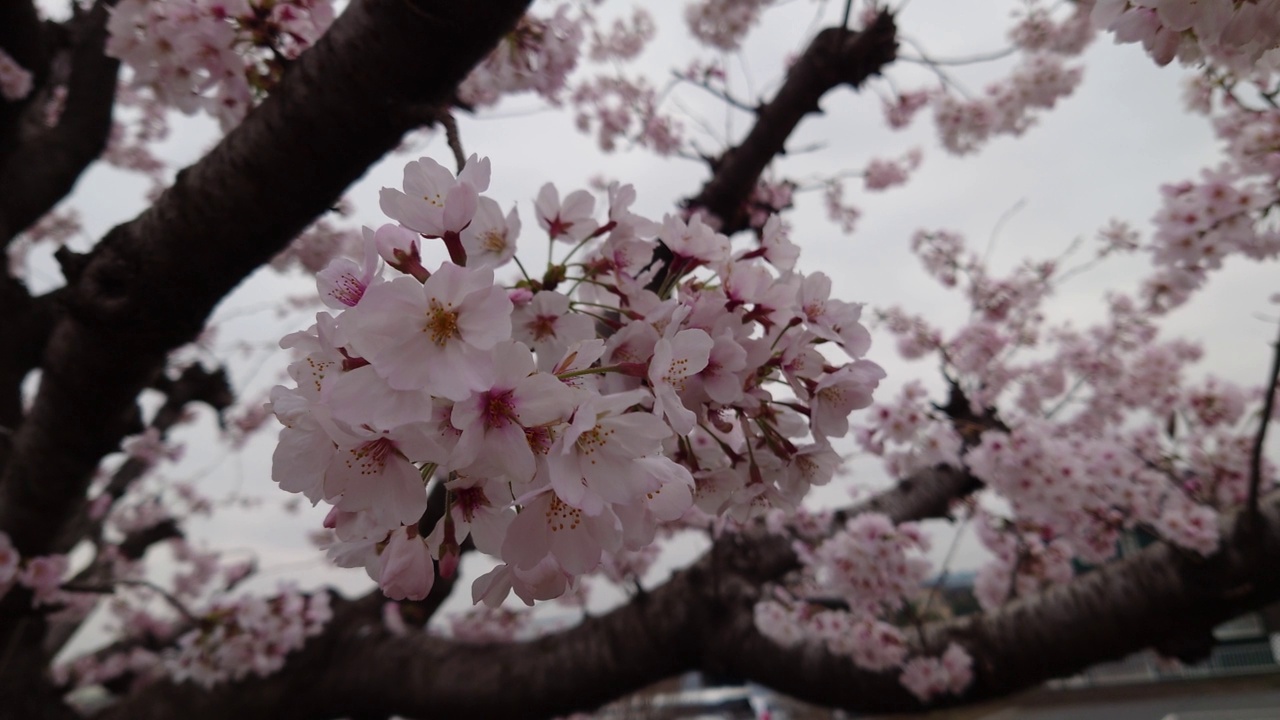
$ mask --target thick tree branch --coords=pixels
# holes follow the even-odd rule
[[[155,430],[160,440],[166,439],[168,433],[183,417],[191,403],[202,401],[220,414],[235,401],[224,370],[207,371],[197,363],[184,369],[177,379],[171,379],[162,374],[150,385],[166,395],[165,400],[152,419],[149,428]],[[152,467],[152,462],[139,457],[129,457],[114,472],[102,492],[110,497],[113,504],[125,495],[129,488]],[[91,538],[95,543],[100,541],[103,519],[91,520],[88,515],[88,506],[81,504],[73,517],[64,526],[63,534],[56,544],[69,547],[84,538]],[[95,576],[95,580],[104,580]]]
[[[427,0],[365,0],[351,4],[323,38],[291,66],[271,96],[199,162],[178,174],[175,184],[136,220],[111,230],[90,255],[80,277],[65,290],[66,308],[49,338],[38,396],[17,433],[0,478],[0,526],[24,557],[68,550],[62,529],[84,502],[87,485],[101,458],[116,449],[132,425],[135,396],[157,375],[168,353],[196,336],[215,304],[247,275],[278,252],[417,123],[411,108],[443,103],[453,96],[457,84],[522,14],[528,0],[500,0],[476,5]],[[37,667],[44,622],[0,613],[0,705],[22,717],[39,717],[34,689],[40,677],[11,671],[19,667]]]
[[[757,632],[751,610],[760,596],[759,579],[796,564],[786,542],[772,536],[737,536],[725,552],[713,552],[654,591],[605,616],[533,642],[501,645],[466,645],[420,635],[395,638],[377,627],[340,627],[326,639],[322,653],[309,646],[286,672],[304,676],[315,694],[290,691],[288,676],[256,680],[204,693],[191,686],[154,685],[109,712],[108,718],[162,718],[180,710],[186,718],[242,717],[331,718],[353,713],[395,713],[413,717],[546,717],[592,707],[684,670],[701,669],[735,673],[808,701],[868,712],[919,710],[923,706],[898,683],[896,673],[867,672],[815,645],[782,649]],[[1264,534],[1237,533],[1239,515],[1225,520],[1223,550],[1207,560],[1161,543],[1035,597],[1015,602],[998,611],[927,625],[916,649],[938,653],[951,641],[964,645],[975,658],[975,682],[963,696],[938,699],[935,706],[965,703],[1007,694],[1151,646],[1192,626],[1207,628],[1280,597],[1280,579],[1273,571],[1274,558],[1280,555],[1280,493],[1270,494],[1261,505]],[[294,699],[282,716],[257,704],[267,692]]]
[[[399,0],[368,0],[351,5],[318,44],[293,64],[273,94],[201,161],[180,173],[174,185],[138,219],[114,229],[96,246],[78,282],[68,290],[68,311],[51,336],[38,398],[15,440],[13,454],[0,479],[0,524],[25,556],[66,549],[53,543],[61,526],[83,497],[85,485],[101,457],[116,448],[126,429],[134,397],[158,371],[167,352],[194,338],[214,305],[245,276],[280,250],[369,166],[393,148],[413,122],[401,108],[447,100],[462,77],[519,17],[526,0],[507,0],[466,8],[452,3]]]
[[[29,137],[9,135],[18,144],[0,157],[0,184],[5,190],[0,196],[0,247],[5,245],[42,216],[70,192],[80,175],[105,150],[111,127],[119,61],[105,55],[107,13],[114,0],[98,0],[90,11],[70,20],[71,46],[68,50],[71,66],[64,109],[57,125]]]
[[[690,207],[703,209],[721,220],[721,232],[731,234],[747,227],[747,204],[763,171],[776,156],[783,154],[787,140],[805,115],[820,112],[819,101],[831,89],[846,84],[856,88],[896,58],[896,28],[892,14],[884,10],[870,26],[856,33],[842,28],[828,28],[818,34],[790,69],[784,84],[773,99],[758,110],[756,122],[745,139],[713,162],[713,176],[696,197],[687,202]]]
[[[714,659],[703,665],[703,647],[722,609],[721,598],[757,591],[760,582],[777,580],[799,566],[788,538],[755,531],[745,535],[729,535],[718,540],[713,551],[660,587],[605,616],[533,643],[483,646],[461,644],[417,635],[397,639],[382,628],[378,613],[368,612],[350,626],[334,621],[321,637],[291,658],[284,673],[205,691],[193,686],[157,685],[125,700],[106,716],[112,718],[160,718],[181,708],[184,716],[213,718],[233,707],[240,718],[329,718],[355,714],[372,716],[398,714],[450,717],[550,716],[597,705],[681,671],[723,663]],[[962,471],[939,468],[922,473],[848,512],[882,511],[899,522],[943,515],[949,505],[942,495],[965,492],[971,480]],[[432,677],[421,692],[379,697],[389,666],[409,677]],[[308,695],[319,685],[329,689],[323,698],[292,706],[283,716],[275,705],[256,706],[263,697]],[[377,592],[357,602],[369,604],[383,601]],[[426,605],[437,602],[435,587]]]
[[[897,47],[896,25],[892,14],[883,10],[871,25],[857,33],[842,27],[827,28],[816,35],[804,52],[789,69],[785,82],[773,99],[756,110],[756,122],[742,142],[711,161],[712,175],[697,195],[684,202],[687,207],[704,211],[719,220],[719,231],[729,235],[748,227],[749,201],[764,170],[775,157],[784,153],[786,142],[805,115],[820,112],[819,101],[831,89],[846,84],[856,88],[895,59]],[[654,260],[669,264],[672,258],[671,251],[660,243],[654,254]],[[665,271],[651,282],[650,288],[660,287],[665,279]]]

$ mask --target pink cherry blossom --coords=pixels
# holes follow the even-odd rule
[[[383,212],[406,227],[429,237],[443,237],[448,233],[460,233],[472,220],[478,208],[478,194],[488,188],[490,176],[489,160],[472,155],[457,177],[430,157],[424,157],[405,166],[402,191],[389,188],[381,190],[380,202]]]
[[[692,329],[679,331],[669,338],[660,338],[655,345],[648,372],[648,378],[654,393],[654,414],[659,417],[665,417],[678,434],[685,435],[692,431],[696,417],[694,412],[686,408],[679,396],[687,379],[706,367],[714,342],[704,330]]]
[[[461,434],[451,454],[451,466],[476,474],[497,472],[516,484],[532,480],[535,470],[535,457],[526,433],[568,419],[573,404],[571,391],[553,375],[535,372],[533,356],[523,343],[507,341],[495,347],[493,366],[488,378],[467,398],[454,403],[450,422]]]
[[[562,204],[558,191],[553,184],[547,183],[540,190],[535,204],[535,208],[539,224],[548,234],[551,239],[573,244],[580,242],[592,234],[599,227],[592,217],[594,209],[595,198],[585,190],[575,191],[566,196]]]

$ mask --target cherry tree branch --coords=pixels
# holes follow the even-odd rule
[[[220,413],[232,405],[234,398],[224,370],[207,371],[197,363],[184,369],[176,380],[161,374],[150,385],[165,394],[165,400],[147,427],[156,431],[159,440],[165,439],[168,433],[182,418],[191,402],[203,402]],[[102,492],[110,497],[113,504],[125,495],[129,488],[151,468],[153,463],[149,460],[138,457],[129,457],[114,472]],[[98,543],[102,530],[102,519],[94,521],[89,518],[87,505],[82,504],[73,518],[66,525],[58,545],[70,545],[83,538],[91,538]]]
[[[896,59],[896,24],[890,11],[882,11],[868,27],[856,32],[837,27],[820,31],[791,67],[784,84],[772,100],[758,109],[756,122],[742,142],[712,161],[713,176],[696,196],[688,201],[688,207],[703,209],[721,220],[721,231],[729,235],[747,227],[747,214],[744,207],[765,168],[777,156],[783,154],[785,143],[805,115],[821,112],[818,101],[831,89],[846,84],[856,88]]]
[[[0,196],[0,247],[5,245],[42,216],[70,192],[80,175],[105,150],[111,126],[119,62],[104,53],[107,36],[106,26],[109,10],[115,0],[98,0],[91,9],[69,20],[70,47],[68,51],[70,66],[65,104],[57,125],[28,137],[10,138],[17,141],[16,147],[0,156],[0,184],[5,190]]]
[[[1261,486],[1263,457],[1268,426],[1274,410],[1275,397],[1280,386],[1280,337],[1274,344],[1273,360],[1268,381],[1265,387],[1265,396],[1258,430],[1252,450],[1250,468],[1250,480],[1247,507],[1251,516],[1256,520],[1258,512],[1259,490]]]
[[[827,28],[817,34],[801,56],[793,63],[782,86],[771,101],[753,110],[757,119],[743,141],[710,161],[712,176],[696,195],[685,202],[686,207],[703,210],[719,220],[719,230],[729,236],[748,227],[748,203],[764,170],[773,159],[785,152],[785,144],[805,115],[821,112],[819,101],[830,90],[843,84],[856,88],[893,61],[897,52],[896,29],[893,15],[887,10],[881,12],[872,24],[856,33],[843,27]],[[665,245],[659,244],[653,255],[654,261],[668,267],[673,255]],[[651,288],[659,288],[667,278],[664,270],[651,283]]]
[[[896,673],[867,672],[815,645],[781,648],[756,631],[752,617],[762,578],[797,564],[785,539],[752,533],[724,539],[726,552],[712,552],[662,586],[612,612],[565,631],[526,643],[470,645],[417,634],[396,638],[377,626],[336,626],[323,640],[303,650],[283,674],[204,692],[193,686],[153,685],[109,711],[103,718],[160,718],[181,710],[184,717],[196,720],[234,711],[238,717],[331,718],[358,712],[446,718],[486,716],[548,717],[594,706],[691,668],[734,673],[805,700],[862,712],[920,710],[923,706],[899,684]],[[996,611],[926,625],[915,650],[939,651],[952,641],[963,645],[974,658],[975,683],[961,696],[941,698],[932,707],[972,702],[1014,692],[1156,644],[1193,626],[1207,628],[1280,597],[1280,581],[1268,560],[1280,552],[1280,493],[1271,493],[1260,506],[1265,532],[1248,540],[1234,530],[1242,520],[1238,514],[1224,520],[1222,550],[1207,559],[1161,543],[1034,597],[1018,600]],[[295,698],[281,716],[241,698],[267,695]]]
[[[41,85],[47,75],[49,54],[37,9],[33,0],[11,0],[0,4],[0,49],[7,53],[17,64],[32,74],[33,87]],[[34,93],[21,100],[0,102],[0,165],[15,145],[16,131]]]
[[[159,373],[170,351],[194,339],[217,302],[256,268],[276,254],[417,123],[415,107],[438,106],[452,98],[458,83],[519,19],[528,0],[498,0],[477,5],[428,0],[365,0],[352,4],[314,47],[293,63],[271,96],[196,164],[180,172],[173,185],[141,216],[110,231],[86,258],[81,273],[63,292],[65,309],[53,327],[43,358],[40,391],[17,431],[0,475],[0,526],[23,557],[66,551],[70,546],[62,531],[85,501],[85,490],[101,458],[115,450],[133,425],[135,396]],[[31,718],[47,712],[38,667],[44,620],[5,612],[0,618],[0,705]],[[6,206],[3,217],[10,235],[17,226]],[[17,183],[0,175],[6,193]],[[22,593],[10,592],[3,602],[17,602]]]
[[[290,68],[274,93],[198,163],[180,172],[175,183],[138,219],[110,231],[91,253],[78,280],[68,290],[67,311],[54,330],[45,358],[43,380],[32,410],[15,437],[13,453],[0,478],[0,524],[25,556],[66,549],[53,541],[76,506],[99,459],[117,447],[125,432],[134,397],[155,376],[167,353],[195,337],[214,305],[249,273],[279,251],[373,163],[396,146],[404,132],[413,127],[411,107],[446,102],[463,76],[520,16],[526,0],[487,3],[480,9],[423,0],[371,0],[352,4],[318,43]]]

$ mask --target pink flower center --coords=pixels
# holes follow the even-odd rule
[[[497,428],[504,427],[510,423],[516,422],[516,416],[512,394],[512,390],[496,392],[490,391],[485,393],[484,423],[486,428]]]
[[[350,274],[343,274],[330,292],[330,296],[347,306],[354,307],[361,299],[366,289],[365,285],[357,278]]]
[[[478,486],[453,489],[455,507],[461,510],[466,521],[471,523],[476,512],[481,508],[488,507],[490,503],[487,498],[482,487]]]
[[[602,431],[601,427],[597,425],[590,430],[583,433],[577,438],[576,443],[579,450],[583,455],[588,456],[592,455],[606,446],[608,442],[609,437],[615,433],[616,429],[612,428]],[[594,464],[595,460],[590,460]]]

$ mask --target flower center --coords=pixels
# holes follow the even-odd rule
[[[452,310],[452,304],[443,305],[437,300],[432,299],[429,304],[426,322],[422,331],[429,333],[432,341],[439,346],[443,346],[451,339],[460,335],[458,331],[458,313]]]
[[[506,251],[508,244],[507,239],[505,234],[497,231],[491,231],[483,234],[481,238],[481,247],[486,251],[496,254],[500,254]]]
[[[490,504],[481,485],[471,487],[452,489],[455,506],[462,511],[463,516],[467,522],[472,522],[477,510],[484,507],[488,507]]]
[[[581,510],[569,506],[562,502],[558,496],[553,495],[549,506],[545,513],[546,521],[550,530],[554,532],[565,530],[575,530],[581,522]]]
[[[499,392],[486,392],[484,415],[484,421],[486,428],[493,428],[504,427],[510,423],[515,422],[516,418],[511,390]]]
[[[348,467],[359,467],[360,475],[375,475],[383,472],[388,458],[396,448],[395,442],[386,437],[382,437],[362,444],[350,450],[351,457],[346,462]]]

